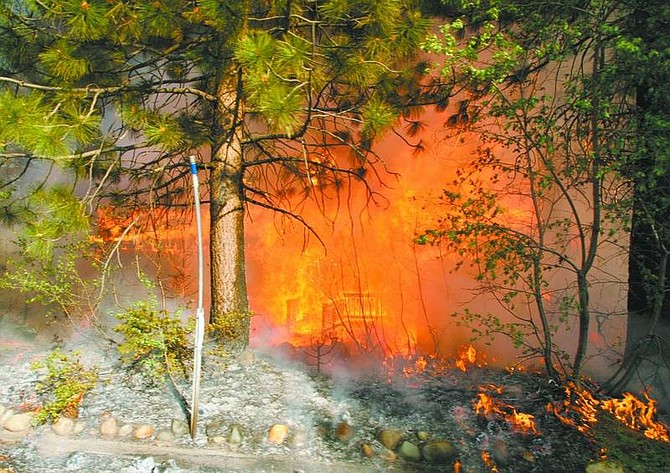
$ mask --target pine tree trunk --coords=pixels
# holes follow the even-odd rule
[[[228,349],[234,350],[246,347],[249,341],[249,330],[250,326],[247,289],[245,275],[244,222],[245,218],[242,176],[243,172],[243,151],[236,117],[241,115],[239,109],[235,108],[235,94],[221,85],[219,93],[219,103],[217,111],[219,115],[219,129],[225,134],[218,147],[214,149],[211,161],[210,186],[210,252],[211,274],[211,304],[210,323],[216,327],[217,334]]]

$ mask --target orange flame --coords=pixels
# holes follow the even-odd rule
[[[531,434],[540,434],[538,433],[533,415],[517,411],[514,407],[492,397],[483,392],[477,394],[477,399],[474,403],[475,412],[479,415],[498,415],[504,418],[508,423],[521,432]]]
[[[601,401],[597,399],[586,389],[581,389],[571,383],[565,387],[566,399],[561,403],[551,403],[547,406],[548,412],[553,412],[562,423],[572,426],[582,433],[588,433],[590,429],[597,421],[598,410],[604,410],[611,413],[614,417],[625,425],[635,430],[640,431],[648,438],[665,442],[670,442],[667,426],[660,422],[654,420],[657,413],[655,401],[645,394],[647,402],[642,401],[630,393],[624,393],[622,400],[615,398]]]
[[[490,454],[486,451],[482,451],[481,455],[482,459],[487,467],[489,467],[491,472],[499,472],[499,470]]]
[[[591,426],[597,422],[597,414],[599,402],[588,390],[578,388],[571,382],[565,388],[566,398],[562,404],[548,403],[547,410],[555,415],[563,424],[571,426],[575,428],[582,433],[586,433],[590,430]]]
[[[476,361],[477,352],[473,345],[470,344],[462,348],[458,358],[454,365],[462,371],[466,373],[468,365],[474,365]]]
[[[612,414],[622,423],[635,430],[642,431],[646,437],[655,440],[670,442],[667,427],[660,422],[654,420],[657,412],[656,407],[656,402],[646,394],[645,395],[647,402],[642,401],[630,393],[624,393],[622,399],[614,399],[606,400],[601,403],[602,408]]]

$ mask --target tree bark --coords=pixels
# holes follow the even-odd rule
[[[210,323],[215,326],[222,342],[227,343],[234,349],[247,347],[249,340],[250,319],[245,271],[244,220],[245,216],[243,180],[243,148],[240,135],[240,121],[241,111],[236,100],[237,94],[222,84],[218,91],[218,127],[222,137],[221,141],[213,151],[210,166],[210,252],[211,274],[211,302]]]

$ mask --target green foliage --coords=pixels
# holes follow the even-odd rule
[[[77,57],[75,48],[69,43],[64,41],[54,43],[54,45],[40,54],[39,58],[50,73],[57,77],[66,81],[76,81],[86,76],[90,69],[90,65],[86,59],[82,57]]]
[[[155,308],[155,301],[149,302],[139,301],[132,307],[116,315],[120,322],[113,330],[123,336],[123,341],[118,347],[121,363],[145,376],[149,383],[160,383],[167,374],[185,375],[192,355],[192,347],[188,335],[192,330],[192,322],[185,324],[180,320],[178,313],[173,315]]]
[[[22,233],[18,237],[18,243],[23,253],[31,259],[46,261],[53,258],[55,250],[63,247],[71,242],[80,240],[87,232],[89,228],[89,220],[83,205],[70,189],[64,186],[56,186],[46,189],[39,189],[28,197],[22,220],[24,224]]]
[[[186,157],[192,153],[204,157],[203,168],[212,171],[202,182],[203,193],[212,196],[212,209],[223,209],[233,194],[248,203],[281,210],[295,208],[289,200],[293,188],[312,188],[311,176],[321,173],[333,176],[331,186],[324,180],[323,191],[344,189],[337,174],[352,175],[350,156],[358,156],[361,165],[371,166],[376,161],[365,159],[374,138],[411,109],[409,101],[424,104],[449,94],[435,87],[415,87],[423,77],[411,63],[430,25],[413,3],[401,0],[259,2],[243,0],[162,1],[32,0],[23,2],[3,2],[0,12],[0,144],[3,171],[9,167],[18,183],[25,174],[8,164],[23,163],[30,169],[37,160],[53,161],[72,174],[74,188],[86,191],[90,207],[110,204],[125,207],[130,215],[170,209],[170,224],[181,225],[174,209],[188,209],[190,182]],[[346,147],[351,153],[324,153],[333,159],[312,161],[310,173],[292,173],[294,163],[325,147]],[[231,279],[215,286],[214,311],[225,305],[217,302],[220,286],[237,293],[247,290],[232,280],[241,280],[242,264]],[[44,242],[25,241],[32,251],[44,256],[56,247]],[[247,294],[236,294],[235,310],[246,311]],[[234,205],[227,218],[242,218],[247,207]],[[229,247],[214,250],[239,261]],[[238,317],[240,331],[248,330],[247,317]],[[236,225],[215,226],[213,231],[227,232]]]
[[[56,421],[61,415],[74,418],[78,417],[78,410],[84,396],[95,387],[98,380],[98,367],[87,368],[82,364],[79,352],[74,352],[68,355],[56,348],[43,360],[33,363],[30,368],[42,376],[36,383],[35,390],[42,401],[42,405],[36,416],[36,420],[41,423],[48,421]]]
[[[625,9],[603,9],[602,1],[560,6],[543,2],[448,2],[454,10],[451,21],[425,43],[426,50],[442,55],[441,73],[455,78],[468,93],[448,123],[460,135],[465,130],[478,132],[481,144],[471,165],[461,166],[443,198],[444,212],[437,225],[418,236],[418,243],[444,245],[459,257],[458,265],[469,265],[482,289],[501,302],[505,317],[480,315],[481,333],[507,333],[514,343],[541,354],[550,370],[554,358],[565,359],[552,342],[556,331],[571,328],[576,319],[579,337],[571,375],[579,375],[587,348],[591,318],[589,292],[596,280],[594,266],[601,251],[618,251],[616,235],[626,223],[617,218],[623,214],[621,194],[606,187],[617,180],[614,163],[621,163],[631,144],[620,131],[630,132],[630,117],[621,101],[621,79],[614,76],[610,52],[618,40],[621,15],[631,14]],[[620,44],[621,53],[635,50],[628,45]],[[571,281],[557,288],[557,281]],[[513,325],[501,321],[511,317]]]
[[[372,137],[385,131],[393,125],[397,118],[397,113],[390,105],[376,100],[373,100],[366,105],[362,111],[362,122],[363,120],[362,132],[363,136]]]
[[[21,208],[17,210],[19,217],[14,218],[22,225],[18,225],[16,240],[20,255],[9,258],[3,272],[0,276],[0,288],[16,290],[28,295],[28,303],[38,303],[50,308],[57,307],[60,313],[55,316],[64,314],[68,317],[88,311],[90,314],[100,295],[96,293],[99,280],[86,274],[96,266],[96,260],[91,242],[87,239],[89,224],[88,217],[81,202],[73,196],[70,190],[62,186],[43,188],[30,194]]]
[[[231,342],[232,346],[238,341],[244,340],[248,336],[247,332],[250,319],[253,315],[251,311],[244,311],[240,312],[230,312],[221,317],[219,317],[209,323],[207,327],[207,334],[215,340]]]

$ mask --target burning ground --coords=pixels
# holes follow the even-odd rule
[[[187,471],[280,472],[374,471],[523,472],[573,472],[592,471],[661,472],[670,469],[670,450],[666,426],[659,422],[652,402],[636,398],[600,399],[589,390],[573,386],[567,392],[538,374],[489,368],[479,361],[475,351],[468,347],[449,359],[419,357],[386,359],[374,373],[352,375],[353,370],[320,374],[295,350],[292,361],[276,358],[277,349],[247,351],[237,357],[227,357],[209,350],[205,358],[198,432],[193,441],[184,428],[185,415],[178,392],[163,385],[147,388],[143,380],[117,369],[114,351],[87,344],[81,360],[100,366],[100,381],[85,397],[70,429],[60,430],[49,424],[16,432],[0,428],[0,472],[88,471],[111,472]],[[37,373],[29,367],[32,361],[45,356],[36,343],[20,342],[5,329],[0,340],[1,351],[0,394],[3,424],[20,412],[34,412],[41,404],[34,391]],[[625,469],[607,468],[604,459],[619,462]],[[177,382],[178,391],[189,393],[187,380]],[[358,360],[346,359],[351,368]]]

